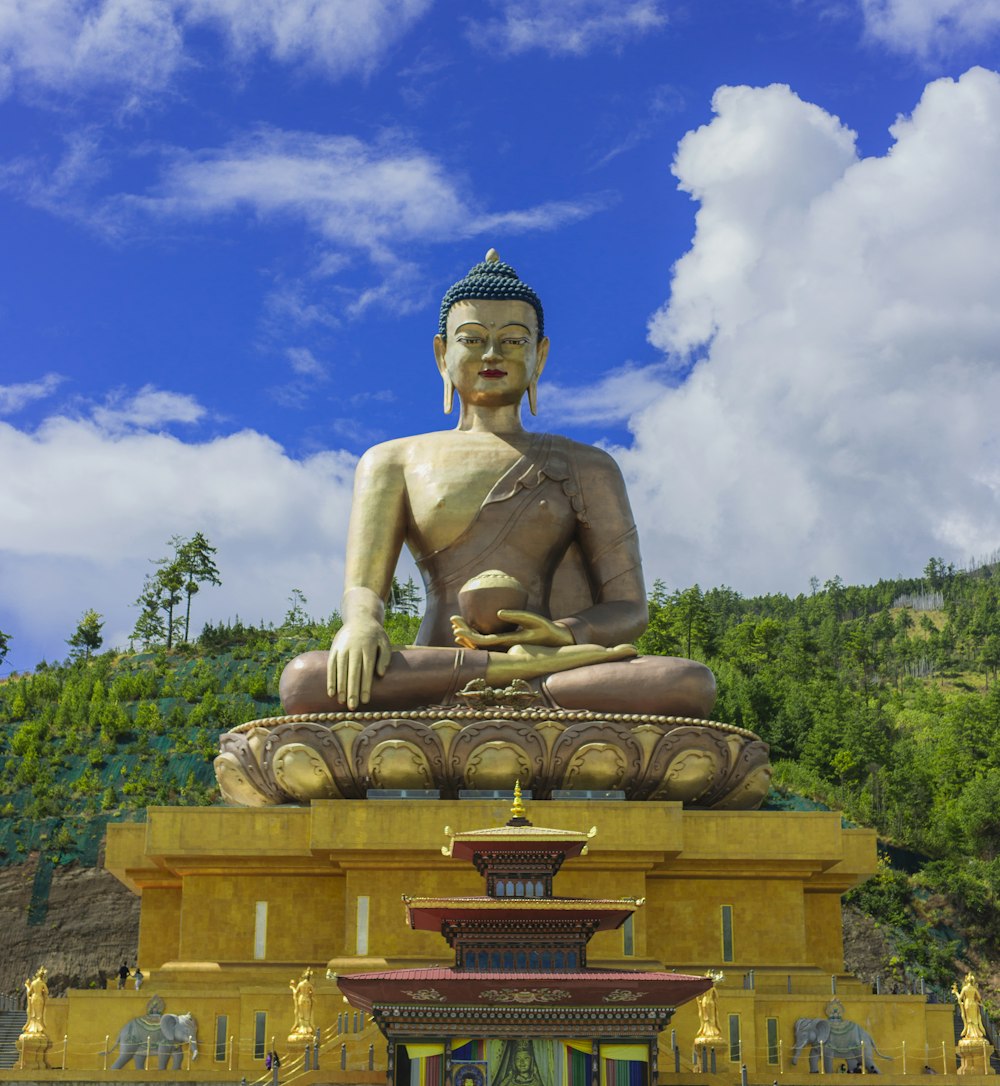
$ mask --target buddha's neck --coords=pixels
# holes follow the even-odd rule
[[[480,405],[467,405],[462,403],[457,429],[461,431],[492,433],[521,433],[525,430],[521,422],[519,404],[496,407],[487,407]]]

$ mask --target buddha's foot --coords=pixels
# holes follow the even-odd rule
[[[596,664],[638,656],[637,649],[631,643],[609,647],[593,644],[575,644],[567,646],[555,647],[532,645],[515,645],[505,652],[490,652],[485,676],[488,682],[508,682],[518,679],[532,679]]]
[[[695,808],[750,809],[758,807],[768,792],[771,772],[767,745],[749,731],[715,721],[683,717],[538,708],[463,707],[451,706],[416,710],[309,714],[256,720],[223,735],[215,770],[224,799],[233,806],[259,806],[336,798],[363,799],[369,788],[438,790],[443,798],[456,798],[460,789],[510,789],[516,778],[539,799],[550,798],[553,790],[620,791],[630,800],[673,800]]]

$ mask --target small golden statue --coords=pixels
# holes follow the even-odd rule
[[[705,975],[713,981],[712,987],[696,999],[699,1018],[699,1027],[694,1040],[693,1058],[695,1071],[701,1071],[701,1052],[723,1047],[723,1037],[719,1020],[719,1012],[718,997],[716,984],[723,979],[724,974],[714,971],[708,971]]]
[[[315,1027],[313,1023],[314,988],[310,980],[314,972],[308,966],[299,979],[290,981],[289,986],[292,994],[294,1009],[294,1026],[288,1037],[289,1044],[298,1044],[312,1041],[315,1034]]]
[[[46,981],[47,969],[41,965],[34,976],[25,981],[27,1019],[18,1040],[17,1045],[20,1055],[20,1068],[38,1069],[48,1067],[46,1053],[51,1044],[45,1030],[45,1011],[49,992]]]
[[[974,973],[968,972],[960,990],[954,983],[951,990],[958,1004],[962,1019],[963,1027],[962,1033],[956,1049],[960,1062],[957,1074],[992,1074],[991,1066],[992,1046],[986,1036],[982,1015],[982,999]]]

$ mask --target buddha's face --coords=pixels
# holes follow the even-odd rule
[[[435,337],[435,354],[440,372],[449,378],[465,404],[496,406],[518,403],[531,382],[537,379],[543,369],[549,346],[547,338],[539,339],[536,313],[531,305],[520,300],[484,299],[457,302],[449,311],[447,319],[447,338]]]

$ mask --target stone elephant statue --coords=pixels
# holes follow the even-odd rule
[[[848,1072],[854,1073],[860,1069],[863,1054],[865,1065],[864,1071],[878,1074],[880,1069],[870,1060],[875,1054],[884,1059],[893,1059],[879,1051],[872,1037],[863,1027],[853,1021],[836,1018],[800,1018],[795,1021],[795,1041],[790,1063],[795,1066],[802,1050],[806,1045],[810,1045],[809,1064],[811,1073],[818,1073],[821,1051],[824,1073],[832,1073],[835,1060],[845,1062]]]
[[[112,1066],[119,1070],[134,1058],[136,1069],[145,1070],[147,1054],[156,1055],[158,1069],[180,1069],[182,1059],[182,1044],[189,1044],[192,1060],[197,1057],[197,1023],[191,1014],[176,1015],[165,1013],[161,1015],[146,1015],[131,1019],[121,1029],[117,1039],[110,1051],[119,1048],[119,1054]]]

